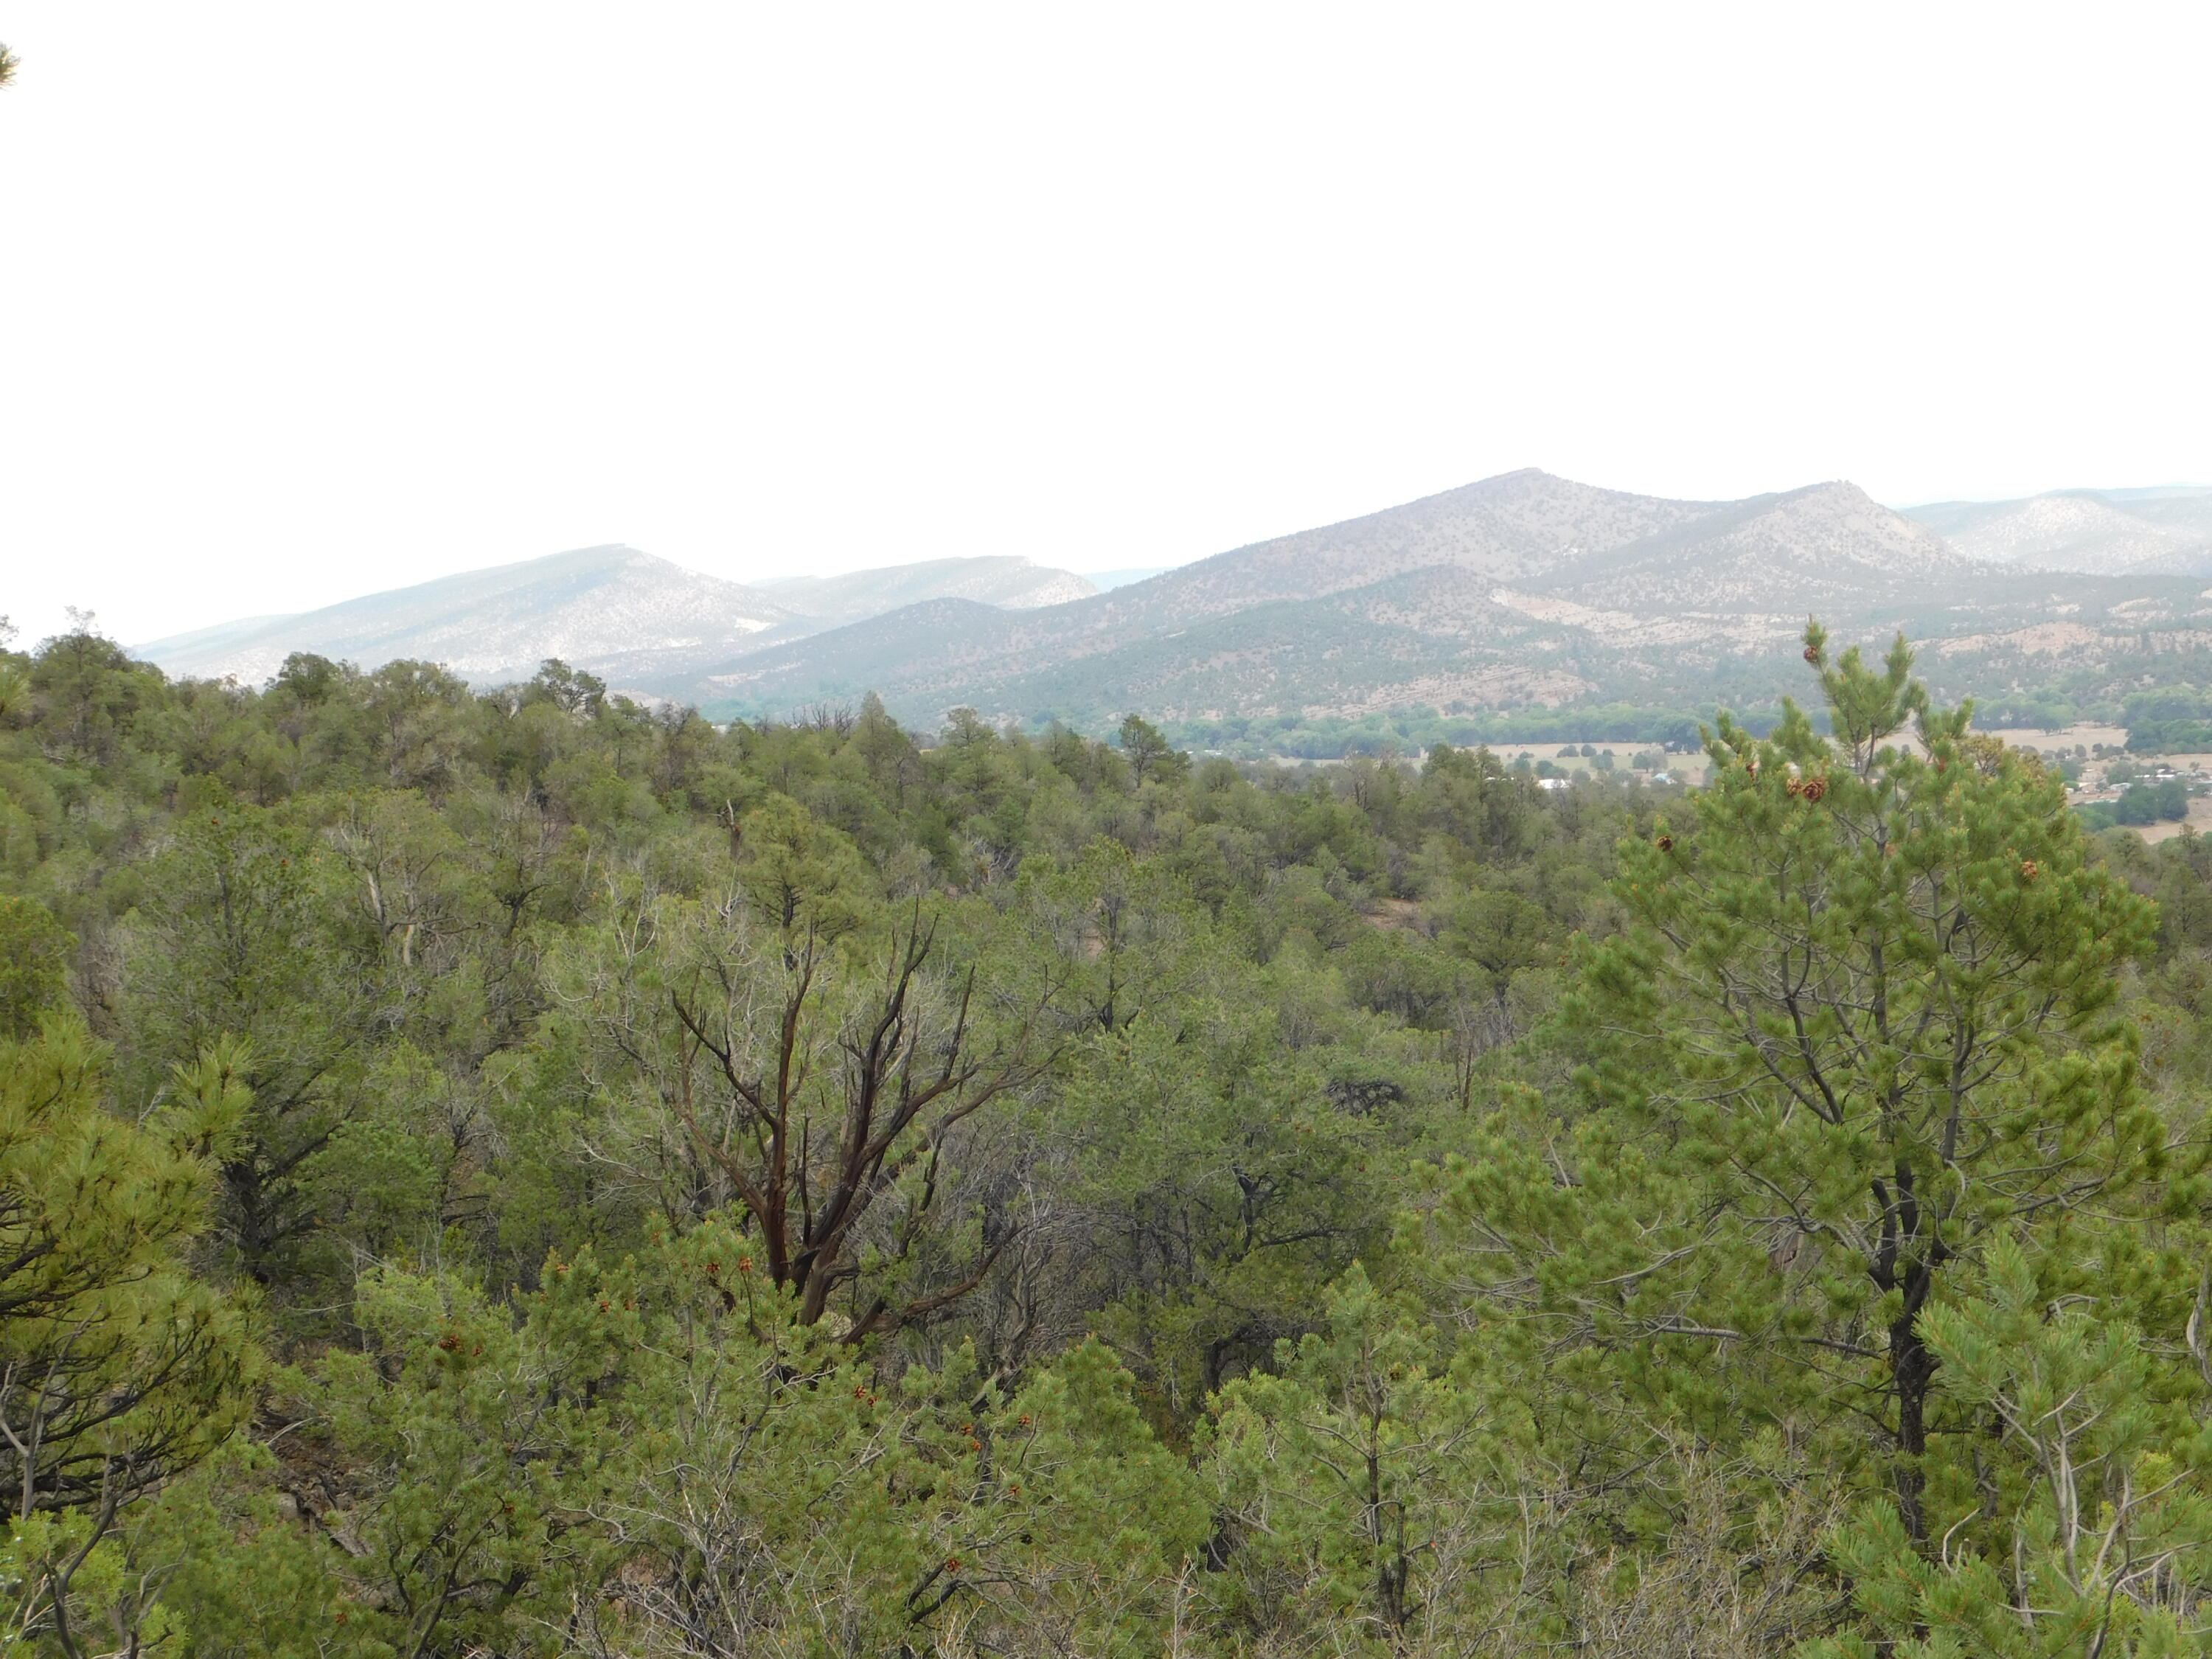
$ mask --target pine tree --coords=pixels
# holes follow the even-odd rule
[[[1984,1474],[1983,1538],[1963,1523],[1941,1552],[1923,1553],[1887,1506],[1869,1504],[1836,1540],[1838,1563],[1856,1583],[1856,1602],[1898,1659],[1937,1659],[1960,1651],[1996,1659],[2055,1659],[2071,1655],[2145,1659],[2204,1652],[2204,1588],[2212,1568],[2212,1431],[2199,1426],[2185,1402],[2193,1390],[2162,1371],[2137,1328],[2076,1297],[2051,1297],[2019,1241],[2001,1237],[1987,1252],[1986,1294],[1926,1312],[1922,1331],[1960,1397],[1986,1412],[2015,1468]],[[1864,1639],[1821,1645],[1811,1659],[1871,1659],[1876,1647]]]
[[[1218,1395],[1209,1467],[1220,1492],[1236,1594],[1245,1616],[1296,1632],[1340,1624],[1364,1651],[1400,1649],[1419,1627],[1454,1629],[1460,1602],[1480,1593],[1485,1558],[1495,1549],[1499,1493],[1493,1404],[1439,1358],[1437,1337],[1403,1304],[1378,1291],[1358,1262],[1328,1290],[1325,1328],[1297,1343],[1279,1342],[1273,1371],[1237,1379]]]
[[[11,1652],[20,1634],[80,1654],[71,1625],[100,1612],[135,1626],[153,1592],[120,1571],[112,1535],[131,1505],[218,1448],[245,1417],[260,1356],[241,1310],[190,1276],[184,1256],[207,1223],[211,1179],[207,1160],[234,1139],[248,1098],[236,1075],[244,1055],[227,1045],[178,1070],[162,1106],[143,1127],[118,1119],[103,1104],[105,1054],[71,1018],[51,1015],[36,1039],[0,1042],[0,1498],[9,1522],[0,1563],[0,1609]]]
[[[1832,665],[1816,624],[1806,635],[1835,735],[1824,738],[1794,703],[1766,741],[1723,717],[1709,741],[1713,782],[1690,799],[1691,822],[1624,844],[1615,889],[1630,925],[1587,956],[1562,1024],[1588,1047],[1595,1111],[1573,1126],[1518,1115],[1462,1174],[1454,1210],[1492,1297],[1608,1356],[1611,1370],[1713,1427],[1746,1432],[1804,1405],[1839,1434],[1870,1416],[1899,1526],[1922,1540],[1931,1432],[1961,1425],[1923,1322],[1994,1231],[2063,1231],[2077,1212],[2150,1201],[2169,1170],[2162,1125],[2139,1088],[2134,1033],[2114,1016],[2118,970],[2150,945],[2152,909],[2088,854],[2057,781],[1969,732],[1971,708],[1931,709],[1901,640],[1878,672],[1851,649]],[[1917,720],[1919,745],[1896,741]]]

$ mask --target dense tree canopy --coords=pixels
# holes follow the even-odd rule
[[[2194,836],[2087,836],[2051,778],[1924,699],[1901,647],[1878,665],[1808,634],[1816,703],[1756,738],[1723,718],[1695,793],[1602,769],[1553,792],[1478,749],[1292,767],[1182,753],[1134,714],[1104,743],[1060,727],[1030,738],[960,708],[934,733],[904,731],[876,702],[728,729],[635,702],[559,661],[527,684],[482,691],[433,665],[291,659],[264,687],[167,680],[87,627],[0,660],[0,1464],[9,1651],[225,1655],[2157,1655],[2205,1652],[2212,1624],[2212,1352],[2202,1097],[2212,1081],[2212,856]]]

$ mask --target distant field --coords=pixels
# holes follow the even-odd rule
[[[2191,799],[2188,817],[2185,823],[2166,821],[2149,825],[2129,826],[2148,843],[2155,843],[2181,834],[2185,827],[2200,835],[2212,832],[2212,796]]]
[[[2093,750],[2101,744],[2109,750],[2124,748],[2128,735],[2126,728],[2113,726],[2082,724],[2055,730],[1996,730],[1991,733],[2013,746],[2044,750],[2079,746]]]

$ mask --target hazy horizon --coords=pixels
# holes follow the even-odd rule
[[[446,579],[587,550],[598,546],[623,546],[659,557],[653,550],[619,540],[556,549],[493,564],[456,566],[449,569],[433,571],[401,581],[360,589],[292,611],[232,611],[162,632],[125,635],[116,631],[97,605],[73,605],[69,608],[90,616],[95,630],[132,647],[173,642],[204,630],[234,623],[270,622],[307,614],[374,594],[429,585]],[[2174,482],[2140,485],[2073,485],[2033,492],[2030,497],[1951,496],[1908,502],[1885,501],[1881,504],[1902,514],[1946,505],[1968,505],[2051,495],[2153,495],[2163,492],[2212,491],[2212,485]],[[1031,562],[1044,567],[1069,569],[1071,573],[1098,582],[1103,592],[1151,574],[1161,574],[1235,549],[1219,549],[1192,557],[1147,567],[1115,567],[1090,569],[1054,565],[1048,558],[1032,558]],[[728,579],[767,593],[779,586],[829,575],[847,574],[874,568],[900,568],[860,565],[832,569],[787,572]],[[0,616],[18,629],[20,644],[51,636],[68,626],[68,612],[64,610],[53,625],[36,631],[25,625],[23,618],[2,611]],[[945,555],[940,558],[959,558],[960,555]],[[669,560],[682,566],[684,560]]]
[[[23,67],[0,101],[12,258],[0,265],[13,342],[0,412],[10,490],[5,609],[34,636],[82,605],[125,640],[320,605],[445,574],[617,540],[736,581],[980,554],[1022,554],[1071,570],[1172,564],[1386,507],[1523,465],[1647,495],[1723,500],[1844,477],[1893,504],[1987,500],[2212,472],[2212,418],[2193,391],[2212,363],[2212,323],[2196,297],[2206,168],[2190,94],[2212,16],[2047,18],[1990,8],[1814,14],[1416,9],[1376,19],[1280,7],[908,14],[620,13],[572,4],[386,7],[372,38],[345,15],[261,2],[205,12],[18,0],[1,32]]]

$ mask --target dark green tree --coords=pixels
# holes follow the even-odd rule
[[[1133,713],[1122,719],[1117,739],[1135,784],[1141,787],[1148,780],[1165,783],[1179,782],[1188,772],[1189,756],[1175,750],[1156,726]]]
[[[245,1273],[266,1285],[281,1277],[286,1259],[317,1229],[320,1215],[315,1161],[357,1103],[352,1085],[380,985],[374,969],[382,942],[354,937],[357,924],[331,888],[340,872],[314,841],[252,808],[228,807],[180,825],[174,847],[153,864],[145,901],[133,921],[129,995],[124,1006],[126,1056],[136,1062],[140,1088],[149,1091],[176,1065],[227,1037],[249,1045],[240,1079],[252,1097],[240,1135],[221,1162],[222,1224]]]
[[[559,659],[546,659],[527,688],[527,696],[550,702],[568,714],[589,716],[597,714],[605,702],[605,681],[586,672],[574,669]]]

